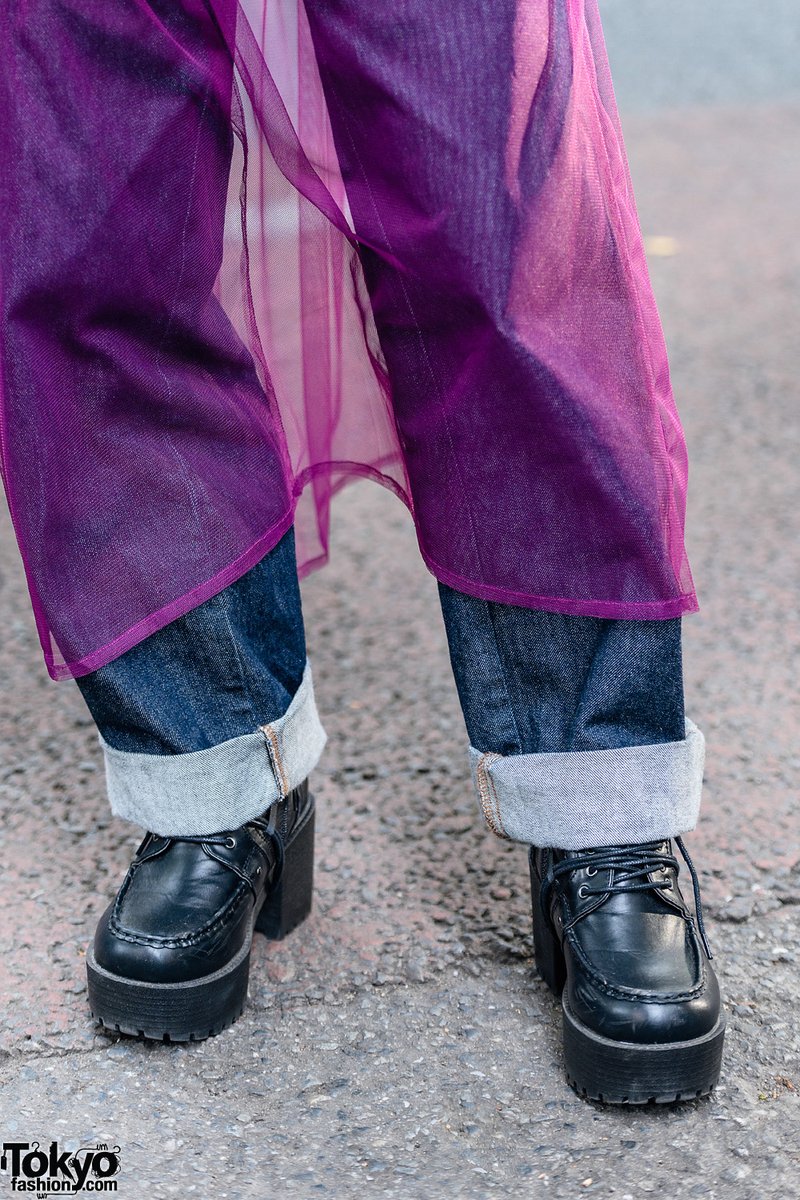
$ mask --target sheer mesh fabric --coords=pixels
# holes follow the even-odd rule
[[[301,572],[326,561],[331,498],[349,479],[365,475],[392,489],[410,507],[424,560],[440,580],[468,594],[552,611],[638,619],[671,617],[698,607],[684,545],[686,453],[647,269],[595,0],[459,0],[438,10],[424,0],[306,0],[123,0],[98,6],[81,0],[29,0],[0,12],[5,68],[0,81],[0,241],[2,469],[48,667],[54,678],[92,671],[243,574],[295,523]]]

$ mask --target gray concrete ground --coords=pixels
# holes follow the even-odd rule
[[[792,4],[730,5],[731,23],[708,58],[695,47],[695,74],[707,80],[692,104],[655,104],[637,80],[655,6],[606,0],[609,33],[644,232],[674,239],[675,254],[650,261],[690,451],[689,544],[703,611],[684,623],[688,710],[708,737],[704,818],[688,844],[698,863],[730,1021],[723,1081],[713,1099],[657,1110],[606,1109],[577,1099],[561,1078],[558,1008],[532,971],[524,851],[484,833],[470,793],[462,724],[448,665],[434,582],[419,562],[408,516],[397,502],[368,483],[356,486],[337,503],[333,562],[303,586],[309,641],[330,746],[315,781],[320,813],[315,913],[285,944],[255,948],[249,1009],[232,1029],[203,1045],[153,1046],[99,1035],[87,1015],[83,955],[97,917],[117,886],[140,835],[108,815],[94,731],[74,686],[50,684],[42,665],[10,529],[0,535],[0,804],[0,944],[4,974],[0,1020],[0,1131],[2,1139],[121,1146],[120,1196],[451,1197],[604,1197],[633,1200],[643,1194],[749,1200],[796,1195],[800,1187],[798,929],[800,919],[798,514],[798,355],[800,244],[797,211],[799,102],[779,73],[794,29]],[[742,55],[768,44],[767,68],[747,67],[738,100],[727,78],[740,33]],[[767,7],[775,21],[748,40],[740,31]]]

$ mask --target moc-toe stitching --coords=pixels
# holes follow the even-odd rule
[[[121,940],[144,946],[171,948],[189,947],[195,945],[227,923],[239,907],[243,899],[251,894],[248,885],[240,881],[235,891],[223,909],[217,911],[208,923],[193,933],[177,938],[172,938],[156,935],[150,935],[130,930],[120,923],[117,913],[113,911],[109,921],[108,929],[113,935]]]
[[[646,999],[648,1003],[662,1003],[667,1004],[696,999],[705,991],[707,980],[706,966],[702,956],[698,955],[693,932],[690,927],[692,947],[699,970],[699,982],[691,989],[671,993],[653,992],[612,984],[600,974],[585,953],[572,929],[565,930],[565,939],[568,940],[572,951],[593,984],[610,997],[622,1000],[639,1000]]]

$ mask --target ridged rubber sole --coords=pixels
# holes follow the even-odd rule
[[[712,1093],[720,1074],[726,1020],[721,1016],[715,1028],[702,1037],[682,1042],[640,1044],[623,1042],[604,1038],[577,1020],[562,997],[565,1066],[568,1082],[581,1097],[605,1103],[624,1105],[666,1104],[695,1099]]]
[[[233,959],[213,974],[192,981],[173,983],[151,983],[132,980],[108,971],[97,963],[91,945],[86,956],[89,1006],[92,1016],[106,1029],[131,1036],[166,1042],[199,1041],[222,1032],[242,1014],[247,998],[253,931],[261,932],[268,940],[283,940],[309,915],[312,906],[315,814],[313,797],[309,796],[308,806],[286,846],[283,870],[274,888],[266,895],[260,910],[254,910],[247,940]]]
[[[722,1014],[713,1030],[698,1038],[682,1042],[656,1043],[629,1043],[605,1038],[580,1022],[570,1010],[566,996],[566,962],[560,945],[545,921],[539,905],[540,881],[535,871],[531,852],[531,878],[533,905],[533,933],[535,961],[538,973],[553,993],[561,999],[565,1072],[569,1083],[580,1097],[604,1103],[623,1105],[665,1104],[696,1099],[712,1092],[720,1077],[726,1021]]]

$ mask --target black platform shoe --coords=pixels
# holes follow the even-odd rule
[[[95,1018],[112,1030],[159,1040],[195,1041],[218,1033],[240,1016],[246,1000],[253,929],[274,940],[282,939],[310,913],[312,898],[314,838],[314,804],[306,782],[242,828],[206,836],[164,837],[148,833],[139,847],[113,904],[104,912],[87,955],[89,1004]]]
[[[562,1001],[565,1065],[569,1081],[580,1095],[594,1100],[625,1104],[664,1103],[699,1097],[712,1091],[720,1074],[725,1022],[705,931],[696,873],[680,838],[675,840],[689,868],[694,889],[697,924],[679,889],[678,864],[669,842],[574,851],[530,848],[535,958],[540,975]]]

